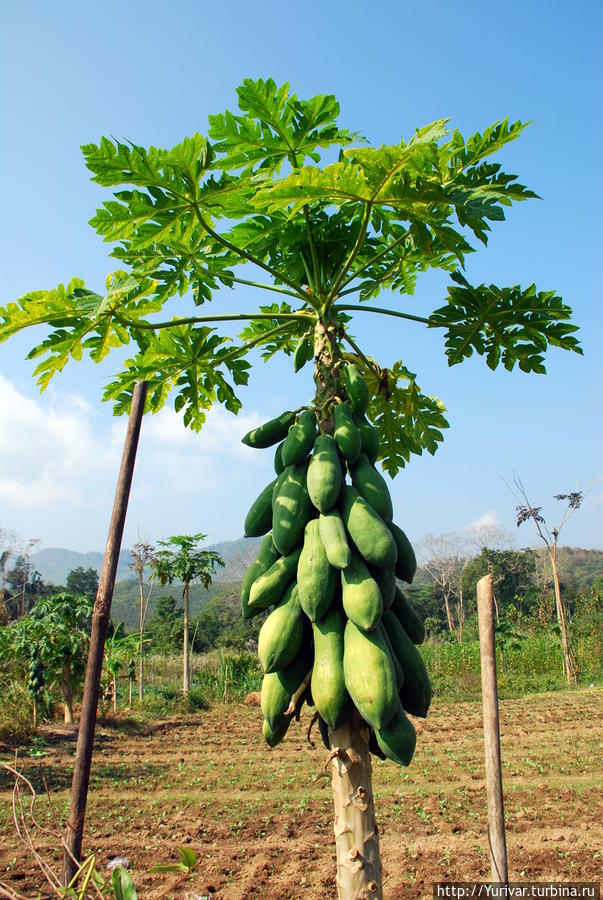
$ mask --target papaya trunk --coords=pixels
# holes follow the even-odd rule
[[[556,545],[553,546],[549,553],[553,573],[555,601],[556,605],[556,613],[561,633],[564,670],[568,685],[576,682],[575,668],[569,642],[565,613],[561,595],[556,556]]]
[[[183,591],[184,610],[183,627],[183,694],[188,695],[190,691],[190,667],[189,644],[189,585],[186,584]]]
[[[71,661],[68,659],[64,662],[62,674],[62,685],[61,683],[64,706],[64,724],[73,724],[72,697],[71,670]]]
[[[382,897],[382,879],[378,837],[373,800],[371,759],[368,744],[370,733],[356,711],[340,728],[328,733],[333,754],[337,750],[331,761],[332,786],[334,801],[334,825],[337,859],[337,888],[339,900],[358,900]],[[332,433],[334,429],[334,406],[342,398],[340,372],[342,360],[339,348],[337,327],[332,323],[318,321],[314,336],[315,363],[316,405],[319,415],[319,428],[322,433]]]
[[[337,857],[337,889],[339,900],[360,900],[366,898],[382,898],[382,877],[378,833],[375,816],[372,788],[372,771],[369,747],[369,732],[356,713],[338,729],[329,733],[330,746],[338,752],[331,761],[332,781],[335,814],[334,823]]]

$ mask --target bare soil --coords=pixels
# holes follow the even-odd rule
[[[129,720],[103,721],[98,728],[84,846],[96,855],[98,870],[107,877],[106,863],[116,855],[128,857],[139,898],[221,898],[225,900],[335,898],[331,784],[323,775],[326,752],[314,730],[314,748],[305,740],[311,713],[292,725],[284,742],[272,751],[262,743],[260,709],[240,703],[220,706],[194,717],[139,725]],[[501,706],[502,753],[510,879],[514,881],[599,881],[603,866],[603,690],[594,689],[504,701]],[[374,787],[381,840],[385,895],[387,899],[432,897],[432,884],[437,881],[490,880],[481,711],[479,703],[435,704],[426,722],[416,721],[418,740],[416,755],[409,769],[375,760]],[[32,830],[35,847],[57,872],[61,866],[57,835],[65,818],[75,741],[73,732],[51,727],[41,729],[37,743],[19,749],[18,764],[40,793],[34,810],[39,823],[50,831]],[[0,770],[0,881],[25,897],[52,896],[31,853],[18,840],[12,818],[12,778]],[[176,847],[191,847],[199,858],[193,875],[149,874],[150,866],[177,861]],[[0,746],[0,761],[14,763],[14,749]]]

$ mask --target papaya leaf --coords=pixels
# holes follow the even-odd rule
[[[260,311],[265,314],[274,314],[275,318],[252,320],[239,335],[240,339],[247,345],[263,348],[260,353],[265,362],[280,351],[288,355],[294,353],[300,337],[306,333],[308,328],[308,322],[306,318],[284,320],[278,318],[278,314],[292,314],[292,309],[287,303],[275,304],[267,306],[261,306]]]
[[[113,870],[112,877],[112,889],[115,900],[137,900],[137,895],[133,881],[127,870],[120,866]]]
[[[458,272],[451,275],[457,285],[449,288],[447,304],[434,311],[430,317],[430,327],[446,327],[445,347],[450,367],[477,353],[485,357],[488,367],[494,370],[501,361],[506,369],[511,371],[516,363],[523,372],[545,373],[544,353],[549,345],[556,346],[582,354],[578,340],[572,335],[579,327],[569,322],[572,311],[554,291],[538,292],[534,284],[523,290],[520,286],[505,288],[482,284],[474,287]]]
[[[399,360],[390,369],[368,368],[359,360],[355,361],[361,365],[363,377],[368,384],[371,401],[367,415],[377,430],[379,441],[381,462],[384,470],[393,477],[409,462],[411,454],[421,455],[425,449],[433,456],[443,438],[442,430],[449,427],[443,403],[439,400],[424,394],[416,383],[416,375],[408,370]]]
[[[273,79],[261,80],[245,79],[238,89],[239,107],[243,115],[235,115],[228,111],[221,115],[210,115],[209,137],[214,141],[215,166],[227,170],[243,168],[279,171],[284,161],[288,159],[293,166],[301,165],[306,157],[319,162],[318,149],[335,145],[343,146],[360,137],[346,130],[338,128],[339,105],[332,95],[318,95],[304,102],[289,94],[289,84],[277,86]]]
[[[218,402],[235,414],[240,410],[241,403],[227,377],[236,385],[247,385],[249,365],[235,347],[232,352],[223,346],[231,339],[216,334],[215,329],[185,325],[166,329],[146,337],[137,356],[127,360],[122,370],[105,390],[103,399],[113,401],[114,415],[120,415],[129,412],[134,387],[141,379],[148,382],[146,409],[156,412],[163,407],[170,393],[174,391],[174,407],[177,412],[182,410],[184,424],[196,431],[200,430],[213,403]]]

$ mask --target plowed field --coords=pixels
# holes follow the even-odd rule
[[[107,877],[106,864],[115,855],[128,857],[139,898],[200,898],[208,895],[226,900],[321,898],[335,897],[331,791],[328,778],[323,777],[326,752],[314,730],[314,749],[306,740],[309,712],[292,726],[283,744],[271,751],[262,742],[260,709],[235,704],[217,707],[192,718],[139,725],[126,721],[99,724],[84,845],[97,854],[97,868]],[[603,690],[592,689],[572,693],[548,694],[501,703],[502,754],[510,879],[516,881],[600,881],[603,864]],[[419,736],[416,755],[410,768],[403,771],[392,763],[374,762],[374,781],[386,898],[431,897],[433,881],[489,880],[481,711],[479,703],[436,704],[425,722],[415,722]],[[58,871],[58,833],[65,816],[75,742],[73,733],[45,727],[36,745],[19,749],[18,764],[40,793],[35,808],[37,820],[50,831],[32,830],[32,838],[39,852]],[[32,855],[18,840],[12,820],[12,778],[0,772],[0,881],[24,897],[51,896]],[[151,865],[176,861],[177,846],[191,847],[199,858],[193,875],[148,874]],[[14,751],[0,746],[0,761],[14,763]]]

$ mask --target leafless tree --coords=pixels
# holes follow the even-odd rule
[[[6,577],[9,560],[14,554],[18,539],[16,533],[11,530],[0,527],[0,625],[5,624],[8,620],[8,612],[5,605],[6,583]]]
[[[418,545],[418,554],[422,567],[426,570],[441,593],[444,604],[449,631],[461,642],[465,615],[462,581],[464,571],[472,557],[470,545],[466,534],[455,533],[437,534],[427,534]],[[452,603],[456,606],[456,622]]]
[[[143,701],[144,665],[144,629],[148,611],[150,599],[156,579],[156,571],[152,565],[155,555],[155,547],[149,542],[142,540],[139,535],[139,541],[132,547],[130,552],[132,558],[129,567],[135,574],[138,583],[139,593],[138,603],[139,607],[139,683],[138,687],[139,701]],[[144,577],[145,569],[151,568],[150,581],[145,592]]]
[[[516,509],[516,522],[517,528],[529,519],[533,522],[538,535],[545,545],[551,566],[557,618],[561,633],[564,668],[568,684],[576,682],[576,671],[569,639],[565,611],[562,599],[559,580],[557,551],[560,532],[569,519],[580,507],[584,499],[583,491],[574,491],[564,494],[554,495],[554,499],[565,502],[565,508],[561,518],[557,525],[550,530],[542,514],[542,507],[533,505],[528,499],[527,492],[519,475],[516,471],[513,476],[516,491],[507,485],[518,502]]]

